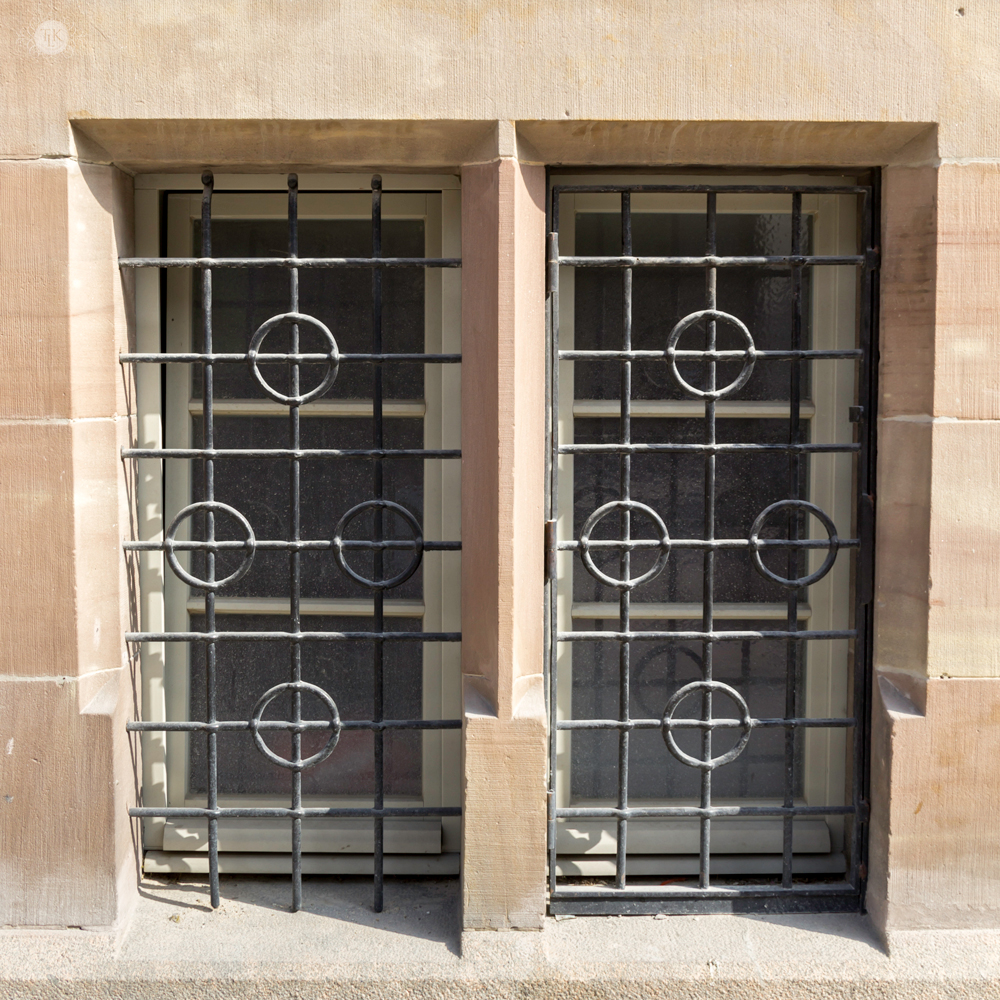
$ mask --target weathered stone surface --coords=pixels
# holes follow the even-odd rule
[[[545,363],[544,266],[545,170],[504,157],[463,169],[462,600],[462,667],[465,680],[463,866],[463,898],[465,927],[538,927],[544,915],[546,866],[545,828],[546,724],[542,688],[543,616],[544,381]]]
[[[1000,856],[995,832],[1000,824],[1000,774],[993,749],[1000,738],[1000,679],[928,679],[922,707],[897,686],[883,678],[875,682],[872,726],[872,819],[870,840],[868,908],[876,925],[893,931],[952,927],[1000,927]]]
[[[135,918],[118,933],[0,931],[0,992],[43,1000],[56,997],[187,998],[193,995],[322,998],[437,998],[581,1000],[667,998],[739,1000],[841,998],[868,1000],[922,1000],[995,997],[1000,989],[1000,936],[995,932],[912,932],[893,936],[888,954],[861,916],[712,917],[547,919],[535,932],[460,931],[456,881],[388,880],[385,913],[373,914],[368,879],[306,879],[303,912],[287,913],[289,889],[286,879],[223,878],[221,909],[211,913],[203,882],[144,882]]]
[[[936,314],[934,372],[934,415],[970,419],[1000,419],[1000,357],[997,350],[1000,309],[996,293],[1000,282],[1000,163],[969,163],[960,165],[942,165],[938,171],[936,273]]]
[[[666,7],[655,0],[619,0],[597,8],[584,0],[554,0],[543,5],[511,0],[487,4],[433,0],[420,5],[301,3],[291,17],[285,4],[245,0],[192,12],[181,0],[145,5],[120,0],[51,12],[21,0],[6,5],[10,39],[4,69],[6,113],[0,125],[0,156],[68,155],[74,146],[66,121],[214,119],[253,121],[259,141],[244,144],[248,161],[258,160],[260,147],[282,120],[495,121],[787,122],[936,123],[942,157],[994,157],[998,146],[996,50],[1000,41],[1000,20],[992,4],[885,0],[876,14],[855,2],[809,4],[788,0],[731,5],[681,0]],[[68,29],[65,50],[45,55],[34,40],[37,26],[54,17]],[[869,138],[870,157],[879,162],[878,145]]]

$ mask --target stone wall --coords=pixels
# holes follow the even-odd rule
[[[541,708],[541,596],[543,165],[797,167],[884,166],[884,198],[872,813],[869,909],[882,929],[1000,925],[1000,855],[996,842],[1000,771],[993,763],[1000,726],[1000,561],[994,514],[1000,483],[1000,403],[995,296],[1000,272],[1000,70],[1000,9],[984,0],[838,0],[625,2],[448,0],[324,3],[308,0],[242,0],[216,5],[115,0],[51,8],[12,0],[4,5],[4,114],[0,122],[0,312],[4,349],[0,374],[0,588],[0,925],[110,925],[134,903],[137,860],[127,809],[137,793],[135,752],[123,724],[135,712],[132,662],[121,638],[136,614],[120,544],[133,516],[133,483],[117,452],[132,434],[133,392],[116,356],[130,342],[131,289],[114,262],[131,244],[131,174],[186,169],[430,169],[461,172],[467,265],[463,272],[463,349],[467,357],[463,422],[466,530],[479,518],[478,547],[465,553],[466,743],[465,915],[470,927],[538,926],[544,909],[544,720]],[[489,781],[497,773],[519,775],[503,796]]]

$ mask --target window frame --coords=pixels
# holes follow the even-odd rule
[[[200,179],[185,175],[147,175],[136,178],[136,252],[139,257],[191,256],[190,222],[200,216]],[[461,193],[457,176],[385,174],[381,184],[389,205],[384,217],[425,218],[425,256],[461,256]],[[139,269],[136,273],[136,352],[181,350],[190,338],[191,269]],[[156,366],[136,365],[136,447],[188,446],[191,422],[189,366]],[[145,723],[188,718],[188,643],[143,642],[140,655],[142,718]],[[141,732],[144,806],[204,806],[204,796],[187,796],[187,733]],[[190,589],[165,568],[162,551],[133,552],[137,567],[141,627],[144,632],[189,630]],[[164,522],[190,501],[190,466],[165,478],[161,459],[137,458],[137,540],[162,543]],[[279,175],[217,174],[212,217],[287,218],[287,178]],[[396,831],[386,842],[387,872],[397,874],[455,874],[459,868],[461,817],[440,816],[436,847],[425,836],[422,855],[410,832]],[[371,218],[370,174],[302,174],[299,179],[300,199],[307,204],[300,217]],[[425,448],[460,448],[460,365],[426,365],[423,416]],[[429,353],[460,353],[461,270],[425,269],[425,350]],[[460,630],[460,555],[426,550],[422,562],[424,631]],[[423,795],[419,806],[461,806],[460,732],[424,731],[422,755]],[[460,468],[457,462],[431,458],[424,460],[424,537],[460,539]],[[461,716],[460,645],[425,643],[423,647],[423,718],[453,718]],[[205,871],[207,844],[182,827],[163,845],[168,819],[143,817],[146,872]],[[305,870],[334,874],[372,872],[370,821],[324,820],[335,833]],[[240,819],[242,837],[228,849],[242,852],[220,864],[221,871],[289,871],[290,860],[264,828],[250,830],[257,821]],[[328,214],[310,212],[309,203],[326,198],[345,204],[358,200],[352,210],[334,206]],[[354,828],[368,823],[367,848]],[[183,851],[170,850],[191,839],[197,840]],[[331,804],[353,805],[340,795]],[[333,613],[359,613],[354,607]]]
[[[865,394],[854,403],[855,373],[818,388],[814,378],[812,391],[815,408],[808,416],[812,440],[833,441],[852,440],[854,418],[859,407],[864,415],[859,434],[867,443],[854,474],[825,475],[816,462],[809,465],[808,497],[833,516],[835,523],[853,525],[861,535],[867,534],[864,559],[839,559],[830,574],[811,588],[809,614],[812,629],[832,628],[834,620],[857,617],[858,637],[845,653],[847,668],[835,679],[830,650],[824,650],[802,679],[806,687],[803,715],[815,716],[821,688],[839,679],[848,708],[861,706],[855,738],[864,744],[853,778],[848,776],[847,757],[854,740],[839,732],[821,748],[817,739],[806,739],[805,800],[820,795],[816,786],[845,789],[846,799],[859,801],[856,828],[867,824],[867,744],[869,725],[867,693],[871,669],[871,642],[872,518],[853,506],[858,488],[871,499],[874,488],[874,405],[876,398],[877,344],[877,232],[879,181],[877,170],[858,178],[826,173],[731,173],[724,175],[686,172],[644,173],[579,172],[567,169],[549,172],[548,214],[550,234],[555,192],[563,186],[642,185],[762,185],[803,186],[869,185],[867,213],[844,204],[846,199],[832,212],[823,210],[822,201],[836,202],[836,195],[803,195],[803,213],[807,212],[807,199],[812,197],[814,218],[826,221],[814,234],[813,254],[856,253],[860,240],[865,261],[857,279],[841,283],[836,275],[813,286],[812,311],[814,321],[825,304],[850,312],[850,347],[855,347],[856,322],[868,323],[869,353],[862,363],[869,368],[867,380],[860,372]],[[644,898],[641,891],[622,892],[620,900],[609,900],[610,893],[584,901],[585,890],[568,895],[561,887],[561,876],[599,877],[614,874],[614,832],[609,845],[598,842],[596,853],[611,854],[610,872],[606,861],[576,866],[566,854],[554,811],[570,806],[569,772],[571,732],[555,730],[557,721],[568,718],[572,684],[565,682],[565,666],[571,658],[572,643],[551,641],[554,632],[570,631],[573,617],[591,618],[596,607],[574,605],[572,591],[573,551],[557,550],[560,542],[574,542],[572,455],[560,454],[557,462],[554,442],[549,453],[549,607],[546,662],[551,731],[556,734],[550,750],[550,799],[549,870],[550,912],[653,912],[678,908],[687,912],[718,912],[721,904],[704,893],[677,893],[671,902],[663,892]],[[620,194],[607,192],[561,193],[558,236],[549,236],[549,397],[558,396],[558,415],[548,411],[547,419],[551,440],[572,441],[572,419],[583,415],[618,416],[618,399],[595,402],[575,399],[575,392],[557,389],[552,383],[557,364],[560,385],[573,387],[573,360],[553,360],[554,325],[559,321],[559,350],[573,349],[562,338],[567,329],[572,337],[574,300],[573,268],[555,263],[555,254],[570,256],[574,250],[562,242],[568,228],[571,240],[580,198],[586,211],[620,212]],[[857,908],[863,901],[866,839],[854,829],[849,873],[850,889],[838,902],[829,898],[811,908]],[[676,863],[673,871],[660,860],[629,851],[629,875],[688,874],[688,865]],[[704,216],[704,193],[689,196],[701,204],[687,210]],[[788,195],[762,195],[758,198],[784,198],[780,211],[790,211]],[[824,553],[810,553],[809,572],[816,568]],[[674,201],[667,211],[676,212],[679,193],[663,196]],[[648,821],[650,827],[661,822],[664,835],[670,820]],[[615,826],[613,821],[592,821],[592,826]],[[815,757],[824,756],[828,766],[819,769]],[[826,735],[826,730],[807,730],[808,735]],[[558,280],[557,305],[550,301]],[[838,406],[823,405],[821,393]],[[755,212],[765,209],[745,207],[736,211]],[[719,194],[719,214],[723,213],[723,194]],[[554,679],[561,669],[563,676],[558,686]],[[861,665],[860,677],[855,675],[855,662]],[[645,403],[650,416],[656,405]],[[643,193],[647,203],[657,196]],[[669,606],[656,616],[666,618]],[[652,206],[632,211],[657,211]],[[836,457],[853,463],[850,455]],[[728,874],[725,863],[718,875]],[[839,847],[835,831],[833,849]],[[580,841],[594,843],[586,835]]]

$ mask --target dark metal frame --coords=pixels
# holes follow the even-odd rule
[[[289,253],[283,258],[212,258],[212,173],[202,175],[202,255],[196,258],[121,258],[121,268],[190,268],[200,270],[205,350],[195,353],[122,353],[121,363],[201,365],[203,376],[203,448],[124,448],[124,459],[193,459],[203,462],[205,500],[189,505],[176,516],[160,542],[125,542],[127,551],[164,551],[169,565],[183,580],[205,591],[205,632],[128,632],[126,642],[193,642],[204,643],[208,716],[204,721],[128,722],[128,732],[204,732],[207,737],[207,808],[139,806],[130,810],[131,817],[207,818],[211,904],[219,906],[218,819],[223,818],[286,818],[292,822],[292,909],[302,908],[301,819],[316,817],[371,817],[374,827],[374,909],[383,909],[383,827],[385,817],[438,817],[462,815],[459,807],[386,807],[384,802],[383,743],[385,731],[461,729],[461,720],[384,719],[383,647],[386,642],[460,642],[461,632],[397,632],[384,629],[384,591],[402,583],[418,569],[424,551],[460,551],[461,542],[425,541],[414,516],[383,496],[383,462],[402,457],[460,459],[459,449],[386,449],[383,439],[383,365],[395,363],[454,364],[462,361],[459,354],[385,354],[382,344],[382,275],[385,268],[458,268],[458,258],[388,258],[382,256],[381,177],[372,177],[372,256],[363,258],[299,258],[298,253],[298,181],[295,173],[288,176]],[[289,274],[289,312],[269,320],[255,332],[245,354],[214,353],[212,345],[212,276],[214,268],[285,268]],[[265,392],[289,408],[287,449],[219,449],[214,446],[213,373],[216,364],[249,364]],[[331,333],[315,318],[299,313],[299,270],[303,268],[360,268],[372,271],[372,345],[369,354],[341,354]],[[373,445],[370,449],[305,449],[300,446],[300,405],[330,389],[341,364],[372,365]],[[248,521],[236,509],[213,500],[216,458],[287,458],[289,473],[289,538],[280,540],[257,540]],[[218,631],[215,618],[215,592],[247,572],[257,549],[289,552],[290,623],[288,631]],[[374,618],[371,632],[308,632],[300,627],[300,556],[303,551],[330,551],[343,571],[373,591]],[[220,641],[282,642],[290,644],[289,680],[262,693],[249,720],[218,720],[216,706],[216,647]],[[300,474],[302,461],[333,460],[360,456],[371,460],[373,498],[345,512],[331,539],[303,539],[300,535]],[[293,771],[290,808],[221,808],[218,803],[217,734],[223,731],[250,731],[259,750],[277,765]],[[331,695],[302,678],[301,649],[304,642],[373,642],[374,702],[371,720],[342,720]],[[306,807],[302,799],[301,772],[331,755],[343,730],[371,730],[374,738],[374,799],[372,808]],[[286,396],[267,387],[256,366],[261,361],[287,363],[290,391]],[[267,354],[259,349],[266,334],[281,323],[291,328],[291,351]],[[245,554],[241,567],[224,580],[215,580],[216,552],[241,549]],[[299,353],[300,325],[318,328],[329,345],[326,354]],[[206,579],[198,580],[182,569],[174,553],[185,550],[206,553]],[[413,550],[408,570],[386,580],[382,556],[389,549]],[[202,510],[205,514],[205,538],[183,542],[175,537],[181,521]],[[279,758],[265,743],[260,733],[279,729],[292,734],[292,759]],[[370,541],[343,538],[349,520],[371,509],[374,529]],[[300,392],[300,365],[312,362],[326,364],[326,375],[318,390]],[[373,553],[373,576],[368,580],[348,567],[344,552],[367,549]],[[267,705],[284,692],[291,692],[292,720],[276,721],[262,719]],[[234,518],[243,530],[244,541],[217,541],[214,520],[221,514]],[[383,516],[389,510],[411,526],[412,540],[385,539]],[[331,733],[323,751],[303,760],[300,734],[320,730]],[[327,720],[302,719],[302,694],[316,696],[330,712]]]
[[[803,184],[550,184],[548,253],[549,339],[548,363],[547,688],[550,715],[549,850],[550,912],[559,913],[855,911],[863,908],[866,870],[868,743],[874,521],[875,385],[877,342],[879,176],[875,173],[856,184],[826,186]],[[793,338],[790,351],[758,351],[744,326],[744,350],[716,350],[716,323],[736,319],[716,310],[716,269],[725,267],[790,268],[794,303]],[[716,400],[741,385],[716,386],[716,365],[723,358],[743,358],[745,377],[756,363],[789,363],[790,418],[787,444],[716,442]],[[763,548],[787,546],[787,619],[784,629],[754,632],[718,630],[713,618],[715,552],[724,549],[745,549],[761,573],[782,582],[759,561]],[[638,549],[657,550],[660,569],[672,547],[703,551],[703,611],[701,631],[631,631],[630,591],[653,572],[630,578],[630,553]],[[630,499],[631,455],[642,452],[689,452],[705,456],[704,535],[699,539],[670,539],[657,512]],[[622,273],[623,345],[619,351],[559,350],[559,269],[565,266],[611,268]],[[788,454],[788,499],[761,512],[748,538],[715,538],[715,466],[717,454],[736,451],[776,451]],[[620,362],[620,436],[617,444],[561,443],[558,438],[559,360],[609,358]],[[635,359],[658,359],[670,365],[679,384],[705,403],[703,443],[633,443],[631,439],[631,365]],[[648,817],[695,817],[701,822],[698,886],[629,886],[626,879],[628,820]],[[710,831],[713,816],[782,816],[783,840],[781,885],[713,884],[710,877]],[[619,645],[619,718],[559,721],[556,709],[557,643],[586,639]],[[705,313],[692,314],[664,333],[665,351],[636,351],[631,346],[631,279],[635,268],[701,269],[706,277]],[[618,801],[616,807],[556,807],[556,732],[575,728],[618,732]],[[791,196],[793,243],[791,255],[760,257],[719,256],[716,249],[717,195],[725,193],[779,193]],[[638,257],[631,248],[631,196],[642,192],[703,194],[706,199],[706,253],[696,257]],[[738,691],[711,678],[714,643],[755,639],[783,640],[787,647],[786,710],[783,718],[753,719]],[[858,348],[851,350],[811,350],[802,348],[804,268],[834,264],[856,266],[859,273]],[[801,364],[821,358],[856,359],[859,391],[851,419],[858,425],[856,442],[849,444],[805,443],[800,420]],[[795,730],[806,727],[852,728],[852,801],[846,806],[796,806],[793,800]],[[703,677],[673,694],[661,719],[632,719],[629,714],[630,646],[634,641],[702,642]],[[712,806],[712,770],[736,758],[755,728],[779,727],[785,730],[784,802],[779,806]],[[661,729],[667,748],[679,760],[702,771],[700,806],[634,807],[628,801],[629,732],[639,729]],[[796,665],[804,642],[837,638],[853,642],[853,715],[848,718],[797,718],[795,703]],[[620,455],[620,498],[594,511],[577,540],[554,542],[558,512],[558,455],[608,453]],[[618,630],[558,632],[555,550],[579,551],[589,571],[620,591]],[[622,255],[607,257],[560,256],[558,241],[560,194],[605,193],[621,195]],[[618,829],[614,885],[566,885],[557,875],[556,830],[560,819],[613,818]],[[792,830],[795,816],[851,815],[850,864],[846,878],[838,882],[793,884]],[[799,496],[801,456],[821,452],[854,452],[858,538],[840,539],[829,517]],[[862,253],[844,256],[807,255],[800,245],[803,194],[853,194],[857,199]],[[854,628],[831,632],[798,629],[799,590],[829,569],[839,548],[854,549]],[[808,580],[795,580],[798,551],[807,548],[827,548],[825,566]],[[703,392],[685,384],[676,369],[676,359],[702,359],[708,375]],[[588,553],[598,547],[620,551],[619,577],[614,581],[593,566]],[[798,523],[802,511],[818,516],[830,535],[828,542],[799,540]],[[757,538],[764,517],[785,509],[789,533],[786,540]],[[590,540],[589,533],[598,518],[618,512],[621,540]],[[724,728],[741,730],[741,740],[729,753],[712,758],[712,733]],[[678,728],[701,731],[701,758],[684,755],[672,737]],[[676,345],[682,332],[702,320],[707,334],[704,350],[679,350]],[[713,719],[711,702],[715,693],[726,694],[739,705],[741,719]],[[631,516],[639,512],[657,524],[658,540],[631,540]],[[693,720],[673,717],[680,700],[700,694],[701,714]]]

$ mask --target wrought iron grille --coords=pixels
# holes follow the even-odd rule
[[[870,661],[874,463],[874,321],[877,298],[877,177],[858,184],[551,184],[548,245],[550,429],[547,542],[547,660],[550,721],[549,853],[550,909],[556,913],[612,913],[851,910],[863,907],[867,810],[866,724]],[[769,877],[741,876],[731,857],[721,876],[712,872],[713,821],[772,817],[780,826],[780,867]],[[810,343],[810,278],[817,268],[851,268],[856,296],[850,346],[823,350]],[[692,823],[698,868],[668,881],[631,874],[630,837],[664,819]],[[803,804],[801,734],[808,730],[845,731],[849,773],[840,801]],[[786,199],[778,229],[784,245],[746,248],[726,229],[728,252],[720,252],[720,199],[747,195]],[[816,361],[850,367],[854,396],[842,416],[852,440],[814,441],[808,431],[808,388],[817,382]],[[808,649],[836,640],[846,643],[844,714],[811,718],[803,709],[803,668]],[[613,874],[575,879],[561,872],[560,833],[570,825],[599,819],[614,832]],[[796,868],[795,824],[811,817],[844,817],[844,860],[840,875],[800,876]],[[634,200],[648,195],[701,197],[696,217],[688,202],[687,242],[657,249],[655,215],[643,220],[646,249],[636,250]],[[843,254],[813,254],[803,199],[818,195],[850,198],[851,251]],[[604,197],[604,233],[582,254],[578,244],[571,255],[560,253],[560,203],[564,195]],[[838,524],[808,497],[808,464],[823,455],[847,455],[848,524]],[[843,590],[848,628],[816,629],[801,626],[810,587],[829,574],[837,559],[851,562]],[[720,276],[766,276],[769,318],[783,327],[780,334],[733,312],[720,293]],[[720,592],[741,601],[740,588],[765,589],[783,621],[771,626],[754,620],[720,628]],[[566,752],[562,734],[605,747],[582,794],[560,786]],[[754,741],[769,741],[773,752],[759,756],[750,771],[770,771],[775,801],[755,803],[738,765],[750,759]],[[660,586],[658,601],[677,602],[676,589],[690,588],[689,605],[660,604],[665,627],[637,627],[635,594]],[[582,604],[593,627],[565,626],[566,587],[578,602],[583,585],[616,596],[607,606]],[[636,716],[636,660],[663,665],[654,708]],[[607,420],[575,421],[575,435],[560,438],[561,398],[579,399],[582,384],[604,398],[573,409]],[[573,273],[575,340],[570,350],[560,346],[560,280]],[[741,421],[746,437],[719,421],[740,411],[735,400],[773,399],[776,385],[781,403],[756,403],[772,420]],[[591,650],[594,667],[581,681],[560,679],[560,650]],[[634,381],[637,370],[669,405],[637,402]],[[772,717],[753,712],[756,684],[772,687]],[[576,464],[576,480],[560,504],[560,464]],[[587,344],[580,344],[580,310],[596,312]],[[721,804],[712,795],[727,769],[735,775]],[[560,367],[571,360],[576,387],[560,385]],[[635,336],[641,282],[645,295],[640,344]],[[684,420],[643,421],[638,435],[636,418],[688,414]],[[653,280],[668,290],[652,305],[647,291]],[[659,511],[636,493],[647,494],[659,483]],[[604,676],[607,696],[583,691]],[[581,485],[583,462],[600,469]],[[719,679],[719,657],[729,664],[727,680]],[[719,485],[719,462],[728,462],[725,484]],[[682,660],[694,679],[678,680]],[[604,365],[606,382],[588,374]],[[701,329],[704,346],[688,346]],[[775,670],[762,677],[764,656]],[[766,496],[770,474],[777,496]]]
[[[459,551],[461,542],[425,540],[419,521],[409,509],[385,497],[384,468],[396,459],[459,459],[460,450],[392,447],[386,444],[383,422],[383,373],[387,366],[459,364],[460,354],[390,353],[383,349],[383,276],[387,269],[459,268],[460,259],[383,256],[382,187],[379,175],[371,180],[371,255],[360,257],[299,257],[298,176],[288,175],[288,251],[286,256],[213,257],[213,174],[203,174],[200,257],[122,258],[122,268],[191,268],[200,274],[201,350],[182,353],[131,353],[121,355],[122,364],[187,365],[200,372],[203,438],[198,448],[125,448],[125,459],[182,459],[200,466],[203,498],[179,511],[160,541],[125,542],[126,551],[162,551],[171,570],[192,589],[204,592],[204,631],[129,632],[128,643],[165,642],[199,645],[203,650],[205,718],[180,721],[127,723],[128,731],[204,734],[206,807],[142,806],[129,810],[132,817],[199,818],[207,820],[211,904],[219,906],[219,819],[280,818],[291,822],[292,909],[302,905],[302,820],[315,817],[372,819],[374,831],[374,909],[383,908],[384,822],[387,818],[460,816],[457,806],[386,806],[384,740],[391,732],[461,729],[460,719],[386,718],[386,672],[383,657],[387,643],[459,643],[461,633],[393,630],[385,622],[385,592],[404,584],[420,567],[424,551]],[[288,309],[246,333],[246,349],[224,354],[213,348],[213,272],[220,269],[284,269],[288,275]],[[215,372],[218,366],[246,366],[263,395],[288,408],[286,447],[218,447],[213,413]],[[300,311],[299,271],[320,268],[371,271],[371,348],[366,353],[342,353],[331,330],[320,319]],[[304,447],[299,408],[329,392],[342,366],[368,366],[371,372],[371,446],[363,448]],[[242,578],[260,552],[287,553],[288,625],[284,630],[227,630],[216,627],[216,595]],[[302,626],[302,554],[327,554],[344,574],[373,594],[374,616],[370,631],[309,631]],[[287,538],[261,538],[244,512],[215,498],[218,463],[255,459],[288,462]],[[247,732],[269,763],[291,772],[291,800],[288,807],[222,807],[219,803],[219,733]],[[374,797],[372,807],[316,807],[303,804],[303,773],[334,754],[343,731],[371,731],[373,740]],[[367,459],[371,468],[371,498],[342,513],[330,538],[302,538],[303,463],[339,463],[346,459]],[[303,676],[303,647],[315,643],[369,643],[373,651],[373,702],[369,719],[342,718],[334,695]],[[288,680],[262,692],[249,718],[219,719],[217,656],[221,643],[260,642],[288,659]],[[267,733],[290,733],[291,757],[282,757],[264,740]],[[264,718],[269,704],[284,697],[291,706],[291,719]],[[312,697],[325,707],[328,718],[303,719],[303,699]],[[267,352],[264,340],[280,328],[289,336],[287,350]],[[368,515],[372,521],[370,538],[348,538],[349,525]],[[316,753],[303,754],[303,736],[327,733],[326,741]],[[300,350],[300,333],[319,337],[323,350],[311,353]],[[217,562],[236,553],[243,557],[235,569],[219,577]],[[386,565],[392,553],[410,553],[409,562],[400,569]],[[408,539],[388,530],[387,518],[394,517],[408,529]],[[200,570],[193,572],[178,557],[184,551],[200,558]],[[370,559],[371,571],[352,565],[352,557]],[[234,525],[240,538],[223,539]],[[217,531],[224,520],[230,521],[227,532]]]

